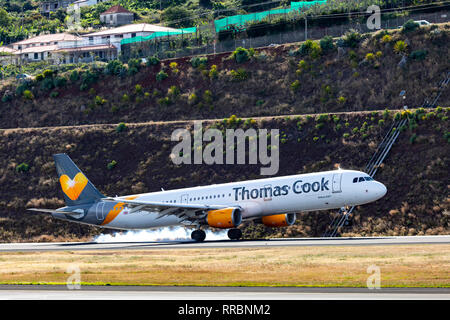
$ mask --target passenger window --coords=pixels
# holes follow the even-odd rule
[[[353,180],[353,183],[357,183],[358,182],[358,178],[356,176]]]
[[[359,182],[363,182],[364,181],[364,177],[360,177],[359,180]]]
[[[366,182],[367,181],[371,181],[371,178],[369,177],[365,177]]]

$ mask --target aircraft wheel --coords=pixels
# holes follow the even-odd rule
[[[206,233],[202,230],[194,230],[191,234],[192,241],[193,240],[197,242],[201,242],[204,241],[206,237]]]
[[[241,238],[242,236],[242,231],[240,229],[236,228],[232,229],[229,229],[228,232],[228,237],[232,240],[237,240]]]

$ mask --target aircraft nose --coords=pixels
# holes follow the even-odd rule
[[[379,182],[376,182],[375,191],[375,193],[377,197],[377,199],[381,198],[387,193],[387,189],[385,185]]]

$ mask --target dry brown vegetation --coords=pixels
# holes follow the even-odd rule
[[[80,91],[80,82],[70,83],[63,88],[57,90],[60,94],[55,98],[50,97],[50,92],[43,92],[38,89],[33,90],[34,100],[28,100],[18,97],[9,102],[0,103],[0,127],[5,128],[103,123],[132,122],[185,119],[211,119],[227,117],[234,114],[244,117],[250,117],[286,114],[299,114],[344,111],[377,110],[402,106],[403,102],[399,96],[401,90],[407,90],[407,105],[420,106],[425,98],[436,92],[438,83],[449,69],[449,55],[448,36],[450,24],[442,24],[439,33],[427,27],[408,34],[392,31],[392,41],[387,43],[382,41],[382,34],[370,34],[356,49],[346,48],[340,53],[335,49],[317,58],[293,56],[288,53],[299,48],[298,44],[258,50],[256,57],[245,63],[237,64],[228,53],[208,57],[208,62],[205,68],[194,69],[187,58],[163,61],[163,65],[144,67],[136,75],[123,77],[102,75],[89,89]],[[428,50],[424,60],[409,59],[404,69],[398,66],[402,56],[395,53],[393,47],[397,40],[404,40],[408,45],[407,53],[418,50]],[[240,68],[247,72],[249,78],[239,81],[234,80],[230,72]],[[176,86],[181,92],[176,98],[171,97],[171,103],[160,99],[170,96],[168,92],[171,86]],[[156,74],[162,69],[166,70],[169,77],[161,82],[156,81]],[[449,106],[449,94],[448,90],[441,96],[440,105]],[[210,77],[210,71],[213,65],[217,65],[218,77]],[[177,74],[171,71],[169,63],[177,62]],[[294,92],[290,85],[296,80],[300,81],[298,88]],[[299,73],[298,63],[303,59],[307,63]],[[8,89],[14,90],[5,85],[0,91],[0,97]],[[376,57],[367,62],[367,53],[372,53]],[[135,85],[141,85],[143,89],[136,93]],[[211,93],[210,98],[204,95],[208,89]],[[198,99],[188,100],[193,93]]]
[[[0,241],[40,241],[86,239],[104,230],[72,223],[57,221],[48,216],[26,212],[25,208],[34,206],[53,208],[64,205],[51,154],[63,152],[68,153],[99,190],[106,195],[119,195],[172,189],[259,178],[260,165],[174,165],[169,156],[176,142],[170,141],[171,133],[178,128],[193,128],[193,122],[128,124],[126,130],[117,133],[115,125],[101,125],[36,129],[9,129],[0,131]],[[354,226],[341,232],[345,235],[394,235],[449,234],[448,167],[450,153],[447,133],[449,109],[439,108],[417,122],[417,127],[406,128],[400,135],[399,139],[375,177],[387,186],[389,192],[380,201],[356,208]],[[393,110],[388,116],[380,112],[351,113],[327,116],[322,127],[316,128],[320,117],[300,116],[255,119],[251,125],[255,128],[280,129],[280,167],[278,176],[332,169],[338,164],[343,168],[362,169],[382,139],[394,116]],[[320,236],[331,220],[330,211],[298,213],[298,222],[289,228],[272,229],[259,225],[242,226],[246,238],[301,236]],[[224,129],[222,121],[212,121],[203,125]],[[29,165],[28,172],[17,172],[17,166],[23,162]],[[118,164],[111,170],[107,170],[107,164],[114,159]],[[238,127],[247,128],[249,122],[241,121]],[[418,137],[411,143],[411,138],[414,134]]]
[[[374,265],[380,268],[380,283],[382,287],[421,287],[450,287],[450,279],[448,271],[450,267],[450,245],[438,245],[375,246],[313,247],[295,247],[243,249],[229,248],[221,249],[219,255],[217,249],[123,250],[99,254],[97,251],[10,253],[0,253],[0,283],[56,283],[65,284],[69,277],[68,266],[78,266],[81,284],[173,285],[232,286],[339,286],[366,287],[369,274],[367,268]]]

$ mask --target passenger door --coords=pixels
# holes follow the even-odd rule
[[[334,193],[338,193],[342,192],[341,187],[341,185],[342,173],[335,173],[334,175],[333,173],[332,184],[332,192]]]

